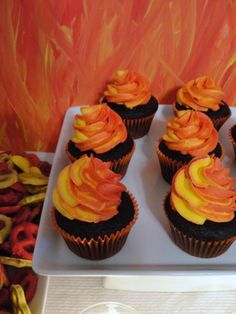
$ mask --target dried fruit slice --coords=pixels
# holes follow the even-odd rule
[[[15,314],[22,313],[27,314],[31,314],[31,312],[26,301],[25,294],[23,289],[20,285],[16,284],[17,285],[11,285],[11,298],[13,309],[13,313]]]
[[[16,182],[17,182],[17,172],[13,169],[7,169],[2,172],[0,176],[0,189],[8,188]]]
[[[11,218],[5,215],[0,214],[0,244],[2,244],[9,235],[11,231],[12,226],[12,222]]]
[[[29,173],[30,171],[30,163],[27,158],[24,157],[20,155],[12,155],[11,158],[12,161],[15,166],[16,166],[24,172]]]

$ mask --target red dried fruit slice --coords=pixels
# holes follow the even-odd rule
[[[8,215],[13,214],[17,212],[18,212],[21,207],[21,205],[13,205],[11,206],[1,206],[0,209],[0,214],[4,214]]]
[[[35,294],[37,287],[38,278],[36,274],[30,269],[22,269],[16,273],[13,280],[12,281],[13,284],[17,284],[21,285],[24,290],[25,295],[27,303],[28,302],[30,302],[33,298]]]
[[[12,221],[13,225],[17,225],[29,220],[31,216],[31,208],[27,206],[23,206],[13,218],[12,216]]]

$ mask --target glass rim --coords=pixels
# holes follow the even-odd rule
[[[96,308],[96,307],[109,305],[119,307],[124,310],[128,310],[132,312],[131,313],[135,314],[139,314],[139,312],[131,306],[129,305],[124,304],[119,302],[113,301],[103,301],[105,302],[101,302],[95,303],[91,305],[79,312],[79,314],[83,314],[87,312],[86,311]],[[118,309],[119,311],[119,308]]]

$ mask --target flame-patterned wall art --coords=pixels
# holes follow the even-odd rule
[[[236,0],[230,0],[120,0],[0,0],[0,9],[0,149],[54,151],[65,112],[71,106],[80,104],[89,105],[98,102],[106,82],[110,80],[116,70],[127,68],[134,69],[143,74],[150,80],[153,94],[157,97],[160,103],[174,103],[176,89],[186,81],[202,75],[209,75],[225,92],[225,101],[232,105],[236,105]]]

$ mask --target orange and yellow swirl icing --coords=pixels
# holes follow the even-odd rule
[[[150,84],[148,80],[143,76],[133,71],[127,70],[118,70],[115,75],[113,81],[107,85],[107,89],[104,93],[104,95],[109,102],[115,103],[118,105],[124,105],[128,108],[131,109],[140,105],[144,105],[149,101],[151,97]]]
[[[234,213],[236,210],[236,191],[234,188],[234,179],[229,175],[230,169],[223,167],[219,158],[207,156],[196,157],[188,164],[182,167],[175,175],[172,182],[171,199],[172,207],[183,217],[189,221],[198,224],[202,224],[207,220],[215,222],[226,222],[231,221],[234,217]]]
[[[99,104],[88,107],[81,107],[81,114],[77,114],[75,117],[74,128],[74,134],[71,139],[82,152],[89,150],[92,150],[97,153],[102,153],[106,152],[110,150],[119,144],[124,142],[127,138],[127,130],[122,120],[118,114],[112,110],[105,104]]]
[[[192,156],[198,156],[202,154],[206,154],[212,152],[216,147],[218,143],[218,133],[215,128],[211,120],[203,113],[197,111],[191,110],[180,110],[182,111],[177,111],[175,116],[167,123],[167,128],[166,132],[162,137],[162,138],[169,149],[173,150],[178,151],[185,155],[188,154]]]
[[[109,162],[103,162],[99,159],[92,156],[83,155],[82,157],[73,163],[65,167],[60,173],[57,179],[57,182],[53,192],[53,202],[55,207],[62,215],[71,220],[76,219],[82,221],[94,223],[107,220],[115,216],[118,212],[117,208],[121,201],[121,192],[126,190],[125,186],[120,182],[121,176],[115,173],[109,168],[110,164]]]
[[[191,81],[187,82],[183,87],[178,90],[177,95],[177,102],[180,104],[199,111],[207,111],[211,108],[214,112],[219,109],[224,93],[220,88],[216,86],[213,80],[209,77],[203,76]]]

